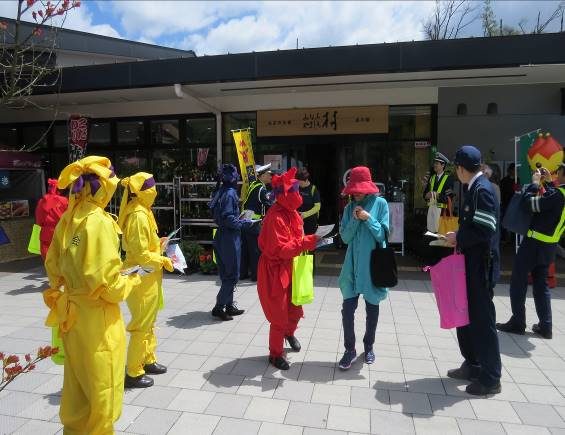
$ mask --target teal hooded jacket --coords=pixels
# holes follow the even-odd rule
[[[387,297],[388,289],[374,287],[371,280],[370,265],[371,253],[378,243],[385,248],[385,230],[389,233],[389,210],[386,200],[376,195],[366,195],[361,202],[352,201],[345,208],[340,226],[340,235],[342,239],[348,246],[345,258],[338,281],[344,300],[362,294],[365,300],[374,305],[378,304]],[[365,221],[353,218],[353,211],[356,206],[361,206],[371,216]]]

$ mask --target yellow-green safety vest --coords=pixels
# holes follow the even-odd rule
[[[542,242],[551,244],[552,243],[558,243],[565,230],[565,206],[562,211],[560,220],[554,231],[553,235],[546,235],[532,230],[528,230],[527,235],[529,237]],[[565,188],[557,188],[561,193],[565,198]]]
[[[264,185],[261,181],[255,180],[251,183],[251,184],[248,191],[246,196],[243,202],[243,206],[244,210],[246,209],[246,205],[248,200],[249,200],[251,194],[255,189],[259,187],[259,188],[264,187]],[[252,219],[257,220],[257,219],[261,219],[263,218],[263,214],[259,214],[255,213],[252,215]],[[264,210],[264,206],[262,206],[263,211]]]
[[[443,188],[448,177],[448,174],[443,174],[446,176],[444,176],[439,184],[438,189],[436,192],[439,196],[443,190]],[[434,187],[437,176],[434,174],[431,179],[431,181],[430,192],[434,191]],[[437,202],[436,205],[440,208],[447,208],[447,204]]]

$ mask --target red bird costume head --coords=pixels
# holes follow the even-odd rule
[[[293,167],[282,175],[273,175],[271,183],[276,200],[276,202],[286,209],[292,211],[298,209],[302,204],[302,197],[299,192],[299,181],[295,177],[298,168]]]

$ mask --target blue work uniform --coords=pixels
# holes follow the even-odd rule
[[[241,245],[241,271],[240,275],[243,279],[249,276],[251,280],[257,281],[257,270],[260,253],[258,245],[258,238],[260,229],[260,225],[254,225],[242,230]],[[243,203],[243,209],[253,211],[252,219],[258,220],[264,217],[268,208],[273,204],[265,185],[260,180],[255,180],[250,186],[248,194]]]
[[[223,307],[228,306],[233,304],[233,295],[235,287],[239,279],[241,236],[242,223],[239,219],[239,200],[237,192],[234,187],[226,187],[224,184],[215,194],[211,204],[214,221],[218,226],[213,243],[221,284],[217,297],[217,302],[216,306]]]
[[[547,186],[544,195],[538,195],[539,186],[532,184],[525,189],[525,196],[527,200],[523,202],[524,206],[530,208],[533,213],[529,229],[520,246],[514,260],[510,289],[512,316],[511,322],[517,329],[524,329],[526,325],[525,303],[528,284],[528,275],[531,271],[533,283],[533,295],[540,328],[543,332],[552,333],[551,295],[547,283],[548,269],[550,264],[554,261],[557,245],[564,229],[565,211],[565,184],[558,187]]]
[[[457,247],[465,256],[466,277],[469,319],[469,325],[457,328],[457,336],[461,353],[465,360],[464,364],[477,374],[480,383],[488,387],[498,384],[501,376],[501,364],[498,337],[496,327],[496,315],[493,300],[494,277],[499,274],[493,268],[492,259],[498,246],[499,236],[499,205],[491,184],[484,175],[480,175],[465,193],[459,219],[459,229],[457,233]]]

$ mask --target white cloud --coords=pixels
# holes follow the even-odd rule
[[[295,48],[297,37],[299,47],[311,47],[403,41],[422,38],[420,23],[433,7],[433,2],[277,2],[267,1],[257,4],[255,13],[229,19],[211,28],[186,36],[179,45],[183,48],[195,50],[198,55],[232,52],[244,52]]]

